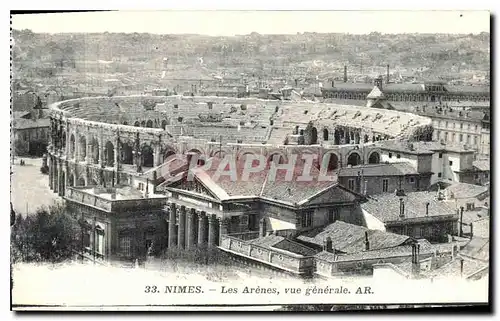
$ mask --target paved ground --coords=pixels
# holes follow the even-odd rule
[[[22,158],[27,163],[23,166],[19,166],[20,158],[16,158],[15,163],[11,168],[11,199],[15,212],[25,214],[35,212],[38,207],[51,205],[56,200],[60,198],[49,189],[48,176],[41,173],[40,168],[42,164],[42,158]]]

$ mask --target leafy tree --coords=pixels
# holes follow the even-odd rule
[[[15,223],[12,227],[11,232],[11,259],[15,262],[21,261],[26,262],[61,262],[73,256],[73,250],[78,248],[79,225],[76,219],[66,211],[65,207],[61,205],[54,205],[47,208],[42,208],[34,213],[29,214],[25,217],[19,214],[16,218]]]

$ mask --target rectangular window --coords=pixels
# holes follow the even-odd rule
[[[444,136],[444,140],[447,141],[448,141],[448,132],[445,132]]]
[[[95,248],[96,252],[102,255],[104,255],[104,233],[101,231],[97,231],[96,234],[96,244]]]
[[[389,158],[392,158],[392,153],[387,154],[389,155]]]
[[[467,203],[466,206],[467,211],[469,211],[474,210],[475,206],[475,204],[473,203]]]
[[[452,136],[452,142],[455,142],[455,133],[453,133]]]
[[[467,144],[471,144],[471,136],[469,135],[467,135]]]
[[[478,137],[476,136],[474,136],[474,145],[477,145],[478,143]]]
[[[129,236],[121,236],[119,242],[119,246],[121,254],[125,256],[131,256],[131,237]]]
[[[90,231],[85,231],[83,235],[83,247],[86,248],[90,248]]]
[[[462,142],[463,142],[463,134],[460,134],[459,137],[459,141]]]
[[[383,192],[388,192],[388,179],[383,179],[383,184],[382,188]]]
[[[355,183],[354,179],[349,179],[348,182],[348,189],[353,191],[354,189],[354,183]]]
[[[400,154],[397,154],[396,157],[398,159],[401,157]]]
[[[460,129],[463,129],[463,124],[461,122],[460,127]]]
[[[453,161],[449,161],[449,166],[452,166],[453,165]]]
[[[442,172],[438,173],[438,177],[441,178],[442,177],[442,173],[440,173]]]
[[[312,226],[313,216],[313,212],[311,211],[304,213],[304,217],[302,223],[303,223],[303,227],[308,227]]]
[[[415,178],[414,177],[410,177],[409,181],[411,182],[409,183],[414,183],[415,182]]]
[[[439,153],[439,157],[440,159],[443,158],[443,154],[441,153]]]

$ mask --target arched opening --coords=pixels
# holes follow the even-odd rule
[[[63,132],[62,135],[62,150],[65,151],[66,147],[66,132]]]
[[[205,161],[201,151],[197,149],[190,149],[187,154],[197,154],[197,156],[192,155],[194,156],[192,157],[196,157],[197,161],[197,165],[199,166],[203,166],[205,163]]]
[[[92,163],[95,164],[99,164],[100,152],[99,143],[97,139],[95,138],[94,137],[91,141],[91,155]]]
[[[285,158],[282,154],[276,153],[272,154],[267,158],[267,163],[268,167],[273,161],[276,164],[281,164],[285,163]]]
[[[71,188],[71,186],[75,186],[75,176],[72,175],[74,174],[69,174],[68,180],[68,184]]]
[[[349,156],[347,160],[347,165],[355,166],[360,164],[361,162],[361,158],[360,154],[356,152],[352,152]]]
[[[370,164],[376,164],[380,163],[380,154],[377,152],[372,152],[369,157],[368,162]]]
[[[163,128],[165,130],[167,125],[167,121],[165,120],[164,119],[161,123],[162,130]]]
[[[324,128],[323,131],[323,139],[324,141],[328,141],[329,139],[329,133],[327,128]]]
[[[144,145],[142,149],[142,166],[145,167],[153,167],[154,165],[153,149],[148,145]]]
[[[355,144],[359,144],[360,142],[360,134],[358,133],[356,133],[354,134]]]
[[[311,145],[317,144],[318,142],[318,135],[316,127],[312,127],[311,134]]]
[[[431,95],[430,100],[432,101],[430,102],[435,102],[436,100],[436,99],[435,95]]]
[[[60,188],[60,194],[64,196],[65,192],[66,183],[65,176],[65,172],[63,171],[61,171],[61,175]]]
[[[80,143],[79,141],[80,147],[79,145],[80,151],[80,157],[79,161],[85,161],[86,157],[87,147],[86,139],[85,136],[81,136],[80,139]]]
[[[300,135],[303,136],[304,135],[304,131],[302,128],[300,131]]]
[[[77,182],[76,185],[77,186],[86,186],[86,182],[84,178],[85,177],[80,177]]]
[[[75,136],[72,134],[71,133],[70,139],[69,154],[71,159],[74,159],[75,157],[75,147],[76,143],[75,140]]]
[[[171,150],[168,150],[165,154],[164,152],[163,158],[163,162],[167,161],[171,159],[176,155],[175,151]]]
[[[152,128],[153,126],[153,122],[150,120],[149,119],[146,123],[146,127],[148,128]]]
[[[368,143],[369,142],[369,138],[368,135],[364,135],[364,143]]]
[[[146,127],[146,123],[143,119],[143,121],[141,121],[140,125],[141,123],[141,127]]]
[[[135,127],[139,127],[140,125],[139,121],[136,121],[134,124]]]
[[[120,151],[121,153],[121,163],[124,164],[133,165],[133,150],[131,146],[127,143],[122,143]]]
[[[294,132],[294,136],[295,135],[299,134],[299,127],[300,126],[296,125],[293,134]]]
[[[128,125],[128,123],[129,122],[125,121],[124,120],[123,125]]]
[[[327,172],[332,171],[337,169],[339,164],[338,157],[335,153],[329,152],[331,153],[328,153],[324,154],[322,162],[322,167],[326,166]]]
[[[214,157],[220,158],[224,158],[226,155],[227,154],[223,151],[216,151],[211,155]]]
[[[107,141],[105,145],[105,165],[106,167],[110,167],[114,166],[114,145],[109,141]]]
[[[339,145],[341,144],[341,140],[342,136],[341,131],[340,129],[335,129],[334,132],[334,143],[335,145]]]

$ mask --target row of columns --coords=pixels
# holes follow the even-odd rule
[[[168,243],[168,248],[192,249],[198,246],[208,245],[210,247],[216,246],[219,243],[222,236],[228,233],[228,224],[227,220],[217,218],[215,214],[211,214],[171,203],[169,206]]]

